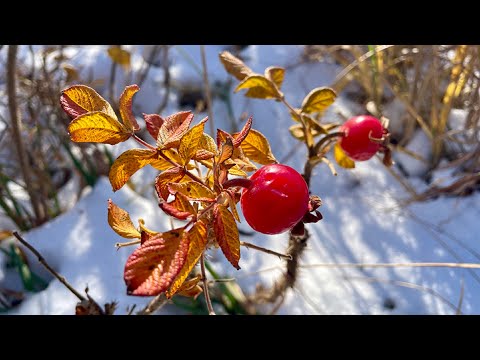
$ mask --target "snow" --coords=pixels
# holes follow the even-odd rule
[[[304,255],[298,283],[288,294],[278,314],[455,314],[463,285],[465,294],[461,311],[467,314],[480,314],[480,276],[473,270],[429,267],[359,268],[319,267],[323,264],[338,263],[469,262],[479,262],[480,246],[476,237],[480,210],[478,192],[466,198],[443,198],[405,206],[401,203],[409,196],[377,159],[360,163],[351,171],[336,167],[339,175],[335,178],[323,163],[314,170],[310,190],[322,198],[324,205],[319,209],[325,218],[318,223],[307,225],[311,235]],[[127,307],[136,304],[139,309],[151,299],[127,296],[123,276],[124,263],[133,248],[115,249],[114,244],[123,240],[111,230],[107,222],[107,201],[110,197],[115,203],[129,212],[135,224],[142,217],[148,227],[161,232],[170,228],[170,220],[158,207],[151,185],[157,172],[147,166],[132,177],[135,192],[126,185],[114,194],[107,178],[101,178],[93,188],[86,191],[73,207],[52,221],[24,234],[25,238],[40,251],[51,265],[77,289],[82,291],[88,285],[90,294],[101,304],[115,300],[119,303],[118,314],[125,314]],[[302,46],[251,45],[241,54],[254,71],[262,73],[265,67],[273,65],[289,66],[282,90],[292,106],[298,106],[308,91],[315,87],[329,85],[339,70],[336,65],[319,63],[297,64],[302,50]],[[232,93],[230,97],[236,119],[243,113],[254,116],[253,126],[269,138],[274,156],[301,172],[306,153],[302,147],[286,158],[296,143],[287,130],[293,122],[281,103],[251,99]],[[252,293],[259,282],[270,286],[284,268],[284,263],[276,257],[242,247],[240,271],[234,270],[219,250],[211,250],[207,258],[222,276],[235,278],[245,293]],[[73,314],[77,299],[55,278],[44,292],[28,295],[21,305],[11,310],[9,314]],[[200,50],[198,46],[175,46],[170,54],[172,83],[202,83]],[[111,64],[104,45],[69,48],[70,62],[95,79],[108,79]],[[161,100],[163,75],[161,68],[154,67],[134,99],[135,108],[140,112],[153,113]],[[283,253],[288,243],[288,234],[272,235],[255,234],[241,239]],[[210,81],[226,81],[228,77],[218,61],[218,52],[227,47],[207,45],[206,52]],[[341,96],[326,114],[325,121],[343,121],[338,112],[350,117],[359,109]],[[397,152],[395,157],[412,177],[423,176],[426,171],[424,164]],[[217,98],[214,103],[214,126],[229,130],[231,125],[225,103]],[[430,145],[421,129],[406,147],[428,159]],[[149,51],[148,47],[131,46],[133,71],[138,70]],[[117,156],[127,149],[139,146],[130,140],[120,145],[108,148]],[[125,84],[122,70],[118,68],[116,93],[120,94]],[[175,94],[172,90],[171,101],[162,116],[176,111]],[[3,264],[5,259],[0,252],[0,284],[7,280]],[[159,313],[179,313],[179,308],[168,306]],[[36,271],[45,274],[34,258],[29,257]],[[252,231],[243,218],[239,226],[242,230]],[[434,181],[451,173],[438,172],[433,175]],[[401,116],[392,111],[389,118],[398,120]],[[195,114],[195,124],[207,114]],[[385,304],[389,302],[395,304],[392,311]],[[235,122],[239,128],[245,119]],[[106,87],[99,87],[98,91],[106,92]]]

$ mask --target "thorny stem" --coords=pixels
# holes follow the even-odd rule
[[[241,240],[240,245],[245,247],[250,248],[269,254],[277,256],[280,258],[288,260],[292,260],[292,255],[289,254],[287,255],[280,253],[276,252],[272,250],[255,245],[247,242],[242,241]]]
[[[205,265],[204,253],[202,253],[200,261],[201,269],[202,279],[204,290],[204,294],[207,306],[209,313],[209,315],[216,315],[213,309],[212,303],[210,297],[208,286],[208,281],[206,276]]]
[[[207,103],[208,115],[210,126],[210,131],[213,137],[215,134],[215,129],[213,119],[212,96],[208,77],[207,64],[205,52],[205,47],[204,45],[200,45],[201,56],[203,72],[203,78]]]
[[[19,235],[17,231],[13,231],[13,235],[26,247],[37,257],[39,262],[56,278],[69,290],[81,301],[85,301],[88,300],[84,297],[76,290],[71,286],[65,278],[58,273],[52,268],[50,266],[39,252],[31,245]]]

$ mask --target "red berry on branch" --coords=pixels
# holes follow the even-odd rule
[[[301,175],[294,169],[288,166],[280,164],[273,164],[264,166],[254,173],[250,178],[251,183],[248,188],[243,189],[241,200],[241,205],[244,216],[249,225],[256,231],[267,234],[278,234],[289,230],[299,222],[308,211],[309,199],[309,192],[307,184]]]
[[[380,121],[376,117],[365,115],[352,117],[339,128],[339,131],[344,132],[344,136],[339,138],[338,143],[345,153],[352,159],[358,161],[364,161],[370,159],[381,147],[381,140],[383,139],[384,129]]]

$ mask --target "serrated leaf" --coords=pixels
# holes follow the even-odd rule
[[[238,229],[234,218],[231,212],[224,206],[219,204],[215,204],[213,213],[214,219],[214,225],[213,227],[217,242],[228,261],[238,270],[240,268],[238,264],[240,257],[240,243]]]
[[[168,186],[170,193],[174,194],[179,192],[186,196],[190,199],[195,200],[204,198],[213,199],[216,197],[215,193],[206,186],[195,181],[188,181],[190,182],[178,183],[172,183]]]
[[[251,160],[256,162],[262,165],[272,164],[277,162],[271,151],[269,143],[265,136],[257,130],[251,129],[245,140],[241,143],[241,147],[245,156]]]
[[[181,138],[185,135],[189,128],[194,116],[190,111],[185,111],[183,112],[179,112],[169,116],[166,118],[159,130],[157,140],[157,144],[160,149],[165,149],[179,146]]]
[[[226,165],[228,169],[228,173],[232,175],[237,176],[247,177],[247,173],[238,166],[232,159],[229,159],[223,164]]]
[[[189,201],[189,200],[185,195],[179,192],[175,194],[175,198],[172,202],[168,203],[164,202],[160,202],[159,206],[165,213],[176,218],[180,220],[184,220],[196,213],[193,205]]]
[[[136,229],[131,220],[129,213],[119,207],[110,199],[108,201],[108,222],[111,228],[119,235],[125,238],[141,238],[141,233]]]
[[[147,130],[152,137],[156,140],[158,137],[158,133],[160,128],[164,122],[164,120],[160,115],[156,114],[147,114],[143,113],[143,116],[146,123],[146,126]]]
[[[166,201],[168,197],[169,193],[168,188],[169,183],[174,183],[180,181],[185,175],[185,170],[181,167],[172,167],[157,176],[155,182],[155,188],[158,196]]]
[[[284,78],[285,73],[285,69],[280,67],[276,67],[270,66],[272,67],[268,67],[265,71],[265,77],[275,83],[279,90],[281,88]]]
[[[121,95],[119,103],[119,107],[122,120],[127,129],[132,132],[134,131],[138,131],[140,128],[132,112],[132,102],[133,96],[141,89],[136,85],[131,85],[126,87]]]
[[[213,158],[216,155],[217,151],[217,147],[215,143],[215,141],[212,137],[205,133],[203,133],[200,141],[198,145],[198,149],[194,156],[193,157],[194,160],[205,160]]]
[[[219,54],[220,59],[226,71],[237,79],[241,81],[246,77],[253,74],[253,71],[247,66],[243,62],[228,51],[224,51]]]
[[[250,131],[252,125],[253,119],[251,116],[247,121],[242,129],[239,133],[235,133],[233,136],[233,147],[238,148],[248,135]]]
[[[181,139],[178,151],[180,157],[181,157],[183,165],[187,164],[190,160],[196,153],[199,148],[200,142],[202,139],[204,130],[204,126],[208,118],[204,118],[200,123],[196,125],[189,129]]]
[[[307,113],[312,113],[322,111],[324,110],[333,103],[337,95],[333,89],[325,87],[320,87],[312,90],[304,99],[302,103],[302,109],[301,107],[302,112]]]
[[[68,129],[72,141],[77,142],[92,142],[109,144],[113,145],[127,140],[132,134],[117,120],[103,112],[96,111],[86,113],[77,117],[69,124]]]
[[[114,192],[118,190],[125,185],[125,184],[130,178],[136,172],[145,166],[157,160],[157,153],[153,151],[145,149],[132,149],[124,152],[115,160],[110,169],[109,174],[109,179]]]
[[[131,59],[130,61],[131,56],[130,52],[117,46],[113,46],[108,49],[108,54],[112,60],[114,62],[120,65],[126,69],[130,68]]]
[[[190,239],[182,229],[175,229],[152,237],[132,253],[127,260],[124,271],[124,279],[127,286],[127,294],[138,296],[154,296],[166,291],[171,285],[175,278],[180,272],[185,263],[189,247]]]
[[[161,156],[158,153],[158,157],[150,163],[151,166],[158,170],[163,171],[168,169],[172,167],[172,163],[166,160]],[[175,163],[180,164],[181,160],[178,154],[171,149],[167,149],[169,150],[163,150],[162,152],[164,155]]]
[[[117,121],[117,117],[111,105],[92,88],[84,85],[74,85],[63,90],[60,98],[60,102],[63,109],[72,119],[87,113],[97,111],[104,112]]]
[[[189,245],[188,252],[185,263],[180,272],[175,279],[170,288],[166,293],[167,298],[171,298],[180,288],[183,283],[198,262],[203,252],[205,251],[207,243],[207,228],[206,224],[202,221],[197,221],[194,225],[188,232],[187,235],[190,240]]]
[[[220,153],[218,159],[217,164],[222,164],[229,159],[230,159],[233,153],[234,149],[233,142],[231,137],[227,137],[227,138],[223,144],[222,144]]]
[[[335,160],[338,164],[340,166],[348,169],[355,168],[355,162],[347,156],[343,150],[337,142],[334,147],[334,156]]]
[[[249,89],[245,95],[246,96],[254,98],[268,99],[272,98],[279,99],[282,95],[275,86],[273,82],[265,77],[261,75],[250,75],[243,80],[236,88],[233,92],[237,92],[243,89]]]

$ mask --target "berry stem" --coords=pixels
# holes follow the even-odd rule
[[[330,133],[324,136],[313,148],[314,154],[318,154],[322,149],[322,148],[328,141],[337,137],[341,137],[345,136],[345,133],[341,131],[337,132]]]
[[[253,183],[252,180],[244,178],[236,178],[228,180],[223,184],[223,187],[224,189],[232,187],[242,187],[248,189],[252,186]]]

